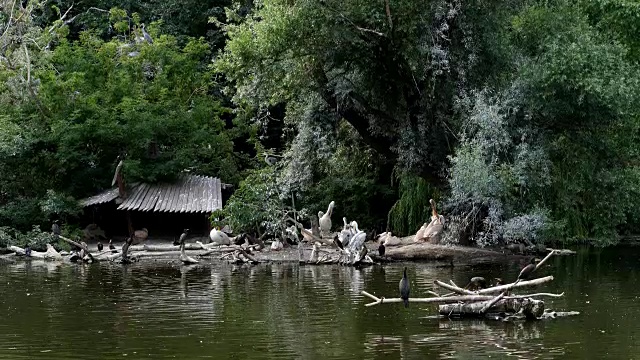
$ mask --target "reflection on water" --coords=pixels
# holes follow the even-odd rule
[[[578,256],[554,258],[538,275],[554,275],[555,282],[541,287],[541,291],[566,293],[566,298],[547,300],[548,307],[561,311],[574,310],[582,312],[579,316],[546,321],[512,323],[472,320],[450,320],[436,315],[437,305],[413,304],[406,310],[399,304],[364,307],[367,300],[359,294],[363,289],[382,296],[396,296],[403,266],[407,265],[413,296],[428,296],[427,291],[433,290],[434,279],[451,280],[463,287],[472,275],[514,279],[523,263],[473,268],[440,268],[424,264],[403,264],[370,267],[363,269],[328,266],[273,265],[241,266],[224,264],[179,266],[158,262],[140,263],[124,266],[115,264],[63,265],[39,261],[0,264],[0,309],[4,314],[0,323],[0,359],[121,359],[125,357],[138,359],[245,358],[347,359],[362,358],[452,359],[493,358],[534,359],[635,358],[639,354],[640,312],[636,290],[640,252],[637,248],[581,250]]]

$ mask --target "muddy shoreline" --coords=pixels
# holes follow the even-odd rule
[[[473,247],[410,242],[403,239],[403,245],[388,247],[384,257],[378,256],[378,242],[368,242],[366,245],[369,250],[369,254],[376,264],[381,264],[397,262],[412,262],[431,263],[436,266],[443,267],[470,266],[485,264],[496,264],[527,259],[532,255],[513,254],[507,250],[484,249]],[[181,263],[175,252],[180,248],[173,245],[171,239],[148,239],[145,244],[140,246],[131,253],[134,258],[136,253],[144,253],[148,256],[140,256],[137,261],[142,262],[165,261],[171,263]],[[272,251],[267,244],[264,249],[250,252],[260,263],[299,263],[299,250],[297,245],[288,246],[278,251]],[[196,256],[202,265],[217,262],[225,262],[230,260],[222,258],[223,253],[214,253],[203,256],[198,256],[204,252],[198,249],[194,242],[206,240],[206,238],[190,238],[187,253],[191,256]],[[315,264],[308,262],[313,247],[305,243],[303,247],[303,254],[304,264],[309,265]],[[145,246],[149,247],[170,247],[173,251],[162,253],[153,253],[145,250]],[[10,262],[28,259],[23,256],[11,254],[1,256],[5,260],[0,262]],[[320,247],[320,253],[333,254],[337,252],[336,248],[324,245]],[[97,253],[97,242],[88,243],[89,252]],[[114,243],[117,250],[121,250],[123,243],[119,242]]]

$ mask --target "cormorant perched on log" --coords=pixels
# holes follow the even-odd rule
[[[341,250],[344,250],[344,247],[342,243],[339,238],[339,236],[340,235],[336,234],[333,239],[334,244]]]
[[[30,245],[26,245],[28,246],[25,246],[24,250],[25,252],[25,256],[30,257],[31,255],[31,250]]]
[[[98,242],[97,247],[99,252],[103,251],[103,244],[100,242]]]
[[[403,300],[405,308],[408,308],[409,304],[409,300],[408,302],[410,292],[410,288],[409,281],[407,277],[406,267],[404,267],[403,276],[399,283],[399,288],[401,297]]]
[[[113,254],[113,252],[116,252],[116,248],[115,247],[112,243],[112,239],[109,239],[109,248]]]
[[[473,291],[486,288],[487,283],[484,277],[474,277],[470,279],[470,281],[465,287],[466,290],[473,290]]]
[[[385,245],[381,242],[378,248],[379,256],[383,257],[385,254],[385,249],[386,251]]]
[[[140,230],[135,230],[133,236],[126,239],[125,243],[122,249],[122,259],[125,263],[129,261],[128,256],[128,250],[130,246],[139,244],[145,241],[148,237],[148,231],[145,227]]]
[[[60,234],[61,236],[61,230],[59,225],[58,224],[58,220],[54,220],[53,224],[52,225],[52,232],[54,235],[56,239],[57,239]]]
[[[188,235],[189,229],[184,229],[182,234],[180,236],[178,241],[174,241],[173,245],[179,245],[183,243],[186,239]]]
[[[528,279],[530,275],[534,272],[537,266],[538,265],[536,265],[539,260],[535,258],[532,258],[530,262],[527,266],[523,268],[518,276],[518,281],[520,280],[524,280]]]

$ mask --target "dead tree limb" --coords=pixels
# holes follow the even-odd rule
[[[553,280],[554,279],[553,275],[526,281],[521,281],[516,284],[516,283],[492,287],[485,289],[481,289],[475,292],[467,290],[447,284],[438,280],[433,281],[435,285],[445,288],[459,294],[465,294],[469,295],[474,294],[489,294],[501,292],[512,289],[516,288],[539,285]]]
[[[91,260],[94,261],[94,259],[93,255],[89,252],[88,247],[80,243],[78,243],[74,241],[64,237],[60,235],[57,235],[57,238],[62,240],[68,243],[76,246],[85,251],[86,255],[88,255]]]
[[[503,299],[492,305],[489,309],[493,312],[516,313],[522,312],[528,318],[538,318],[544,314],[544,301],[530,298],[524,298],[522,299]],[[485,315],[485,308],[490,301],[484,302],[448,304],[439,305],[439,314],[450,317],[481,317]]]
[[[461,296],[438,297],[416,298],[410,298],[409,302],[430,303],[451,303],[463,301],[470,302],[482,302],[485,304],[495,299],[495,296],[485,295],[459,295]],[[375,301],[364,305],[368,307],[385,303],[400,303],[404,300],[400,298],[392,298],[378,297],[365,291],[361,291],[361,294]],[[564,293],[560,294],[544,293],[538,293],[534,294],[517,296],[504,296],[496,302],[508,300],[522,300],[527,298],[540,297],[560,297],[564,295]]]

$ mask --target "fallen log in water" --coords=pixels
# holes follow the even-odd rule
[[[439,305],[439,314],[450,317],[484,317],[489,309],[493,313],[511,313],[515,314],[520,312],[529,319],[536,319],[542,316],[545,310],[544,301],[530,298],[518,298],[514,299],[502,299],[492,304],[493,300],[478,302],[467,303],[445,304]]]
[[[437,280],[433,282],[437,286],[453,292],[442,296],[437,293],[429,290],[428,292],[436,297],[420,298],[409,298],[408,302],[429,303],[440,303],[438,313],[450,317],[483,317],[496,313],[501,314],[500,318],[512,319],[519,317],[524,317],[530,319],[539,319],[545,312],[545,301],[533,298],[542,296],[551,297],[562,297],[564,293],[559,294],[543,293],[515,295],[509,294],[512,289],[539,285],[553,280],[553,275],[531,280],[518,280],[514,283],[487,288],[476,291],[472,291],[460,287],[452,281],[448,283]],[[382,297],[377,297],[363,290],[361,294],[375,301],[364,306],[372,306],[384,303],[399,303],[405,300],[398,298],[389,299]],[[544,259],[537,264],[536,269],[541,266],[552,256],[557,253],[554,249]],[[496,318],[494,315],[489,318]]]
[[[45,244],[47,245],[47,252],[40,252],[33,250],[31,252],[30,257],[38,259],[52,260],[56,260],[60,261],[64,258],[49,244]],[[21,255],[26,255],[25,249],[12,245],[8,248],[16,254]]]
[[[444,296],[421,298],[409,298],[409,302],[422,303],[454,303],[463,301],[470,302],[485,302],[490,301],[495,298],[494,296],[484,295],[462,295],[458,296]],[[367,307],[386,303],[402,303],[404,299],[398,298],[393,298],[377,297],[365,291],[361,291],[361,294],[370,298],[375,301],[364,305]],[[562,297],[564,293],[559,294],[547,293],[538,293],[533,294],[514,296],[504,296],[503,300],[522,300],[527,298],[542,297]]]
[[[94,259],[93,255],[89,252],[88,247],[83,243],[79,243],[72,240],[64,237],[61,235],[56,235],[57,238],[66,242],[70,244],[74,245],[83,250],[84,250],[86,257],[87,255],[92,262]]]
[[[521,281],[517,283],[502,285],[479,290],[474,292],[474,291],[467,290],[453,285],[448,284],[438,280],[434,280],[434,284],[438,286],[449,290],[455,293],[460,294],[466,294],[470,295],[481,294],[488,294],[497,293],[523,287],[536,286],[548,282],[552,281],[554,279],[553,275],[540,278],[526,281]]]

